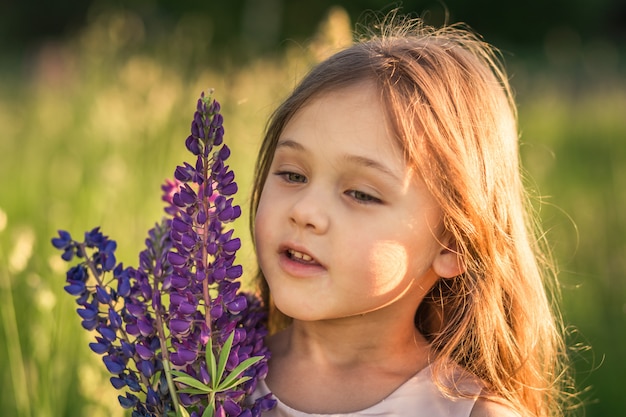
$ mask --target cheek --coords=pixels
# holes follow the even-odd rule
[[[394,291],[405,278],[408,271],[408,254],[405,246],[398,242],[390,241],[380,241],[375,243],[371,249],[368,259],[367,266],[372,278],[372,282],[376,292],[382,294]]]
[[[272,229],[271,223],[271,219],[269,215],[271,211],[267,209],[267,205],[263,202],[265,201],[262,196],[256,212],[254,224],[254,235],[255,245],[257,252],[257,256],[262,250],[265,242],[267,242],[270,233]]]
[[[378,241],[371,247],[367,258],[368,262],[360,262],[369,271],[365,272],[369,277],[369,284],[372,291],[379,295],[403,292],[417,283],[418,287],[431,286],[431,278],[428,272],[431,268],[434,257],[433,246],[423,242],[419,244],[409,245],[405,242],[393,241]]]

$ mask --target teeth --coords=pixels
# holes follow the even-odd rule
[[[313,259],[312,257],[304,253],[289,249],[288,252],[291,258],[292,258],[308,262],[312,261]]]

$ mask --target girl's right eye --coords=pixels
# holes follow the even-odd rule
[[[280,177],[284,180],[289,183],[305,183],[307,182],[307,178],[303,175],[298,173],[286,171],[279,171],[274,174]]]

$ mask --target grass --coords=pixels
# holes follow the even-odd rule
[[[99,16],[85,32],[69,42],[44,45],[26,70],[3,70],[0,85],[0,176],[3,180],[0,195],[0,381],[0,402],[4,414],[18,417],[75,416],[123,416],[101,361],[87,347],[89,336],[80,328],[73,301],[63,290],[65,268],[49,241],[59,227],[77,234],[98,225],[118,242],[120,260],[134,265],[148,229],[161,217],[160,184],[172,176],[175,166],[187,158],[184,143],[199,92],[213,86],[224,111],[227,141],[233,150],[232,164],[241,190],[238,195],[244,214],[235,226],[245,245],[239,255],[247,275],[254,273],[254,258],[247,229],[247,200],[256,150],[267,116],[315,58],[297,48],[241,65],[208,65],[202,56],[205,46],[192,31],[182,28],[152,44],[143,39],[136,15],[114,14]],[[541,211],[562,270],[564,317],[578,329],[571,340],[593,348],[575,355],[580,386],[591,386],[587,394],[587,416],[615,415],[626,410],[620,381],[626,372],[622,358],[626,342],[626,218],[622,209],[626,204],[626,124],[622,121],[626,108],[626,82],[618,71],[598,80],[576,74],[564,80],[563,72],[533,68],[520,60],[517,68],[524,77],[513,81],[519,91],[523,162],[546,202]]]
[[[587,400],[587,416],[613,415],[626,411],[626,403],[618,380],[626,371],[622,355],[626,346],[626,255],[626,216],[623,209],[626,198],[626,147],[623,141],[626,136],[626,124],[623,119],[626,109],[626,88],[623,81],[614,79],[615,83],[609,88],[601,87],[572,96],[571,91],[552,91],[548,88],[531,97],[521,115],[521,123],[527,143],[523,149],[528,168],[534,175],[543,193],[550,196],[542,216],[547,226],[561,270],[560,277],[563,299],[562,305],[566,321],[577,327],[570,342],[572,346],[585,345],[591,348],[573,355],[580,387],[589,389],[583,397]]]

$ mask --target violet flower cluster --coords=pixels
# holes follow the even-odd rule
[[[264,343],[266,318],[258,296],[240,290],[241,266],[234,262],[241,242],[226,225],[241,215],[241,209],[232,202],[237,189],[233,172],[226,163],[231,151],[223,142],[224,129],[219,103],[202,94],[198,101],[186,147],[195,157],[195,164],[185,163],[175,169],[174,178],[163,186],[166,217],[149,231],[145,249],[139,255],[139,267],[125,267],[115,259],[116,243],[96,228],[86,233],[82,242],[73,239],[67,231],[59,231],[59,236],[52,239],[52,244],[63,251],[62,258],[66,261],[79,260],[67,272],[65,290],[75,297],[83,328],[95,332],[95,341],[89,344],[92,350],[101,355],[105,366],[112,375],[110,381],[115,388],[126,391],[118,397],[122,407],[134,410],[131,416],[256,417],[276,404],[271,394],[254,400],[250,397],[258,381],[266,376],[269,352]]]

